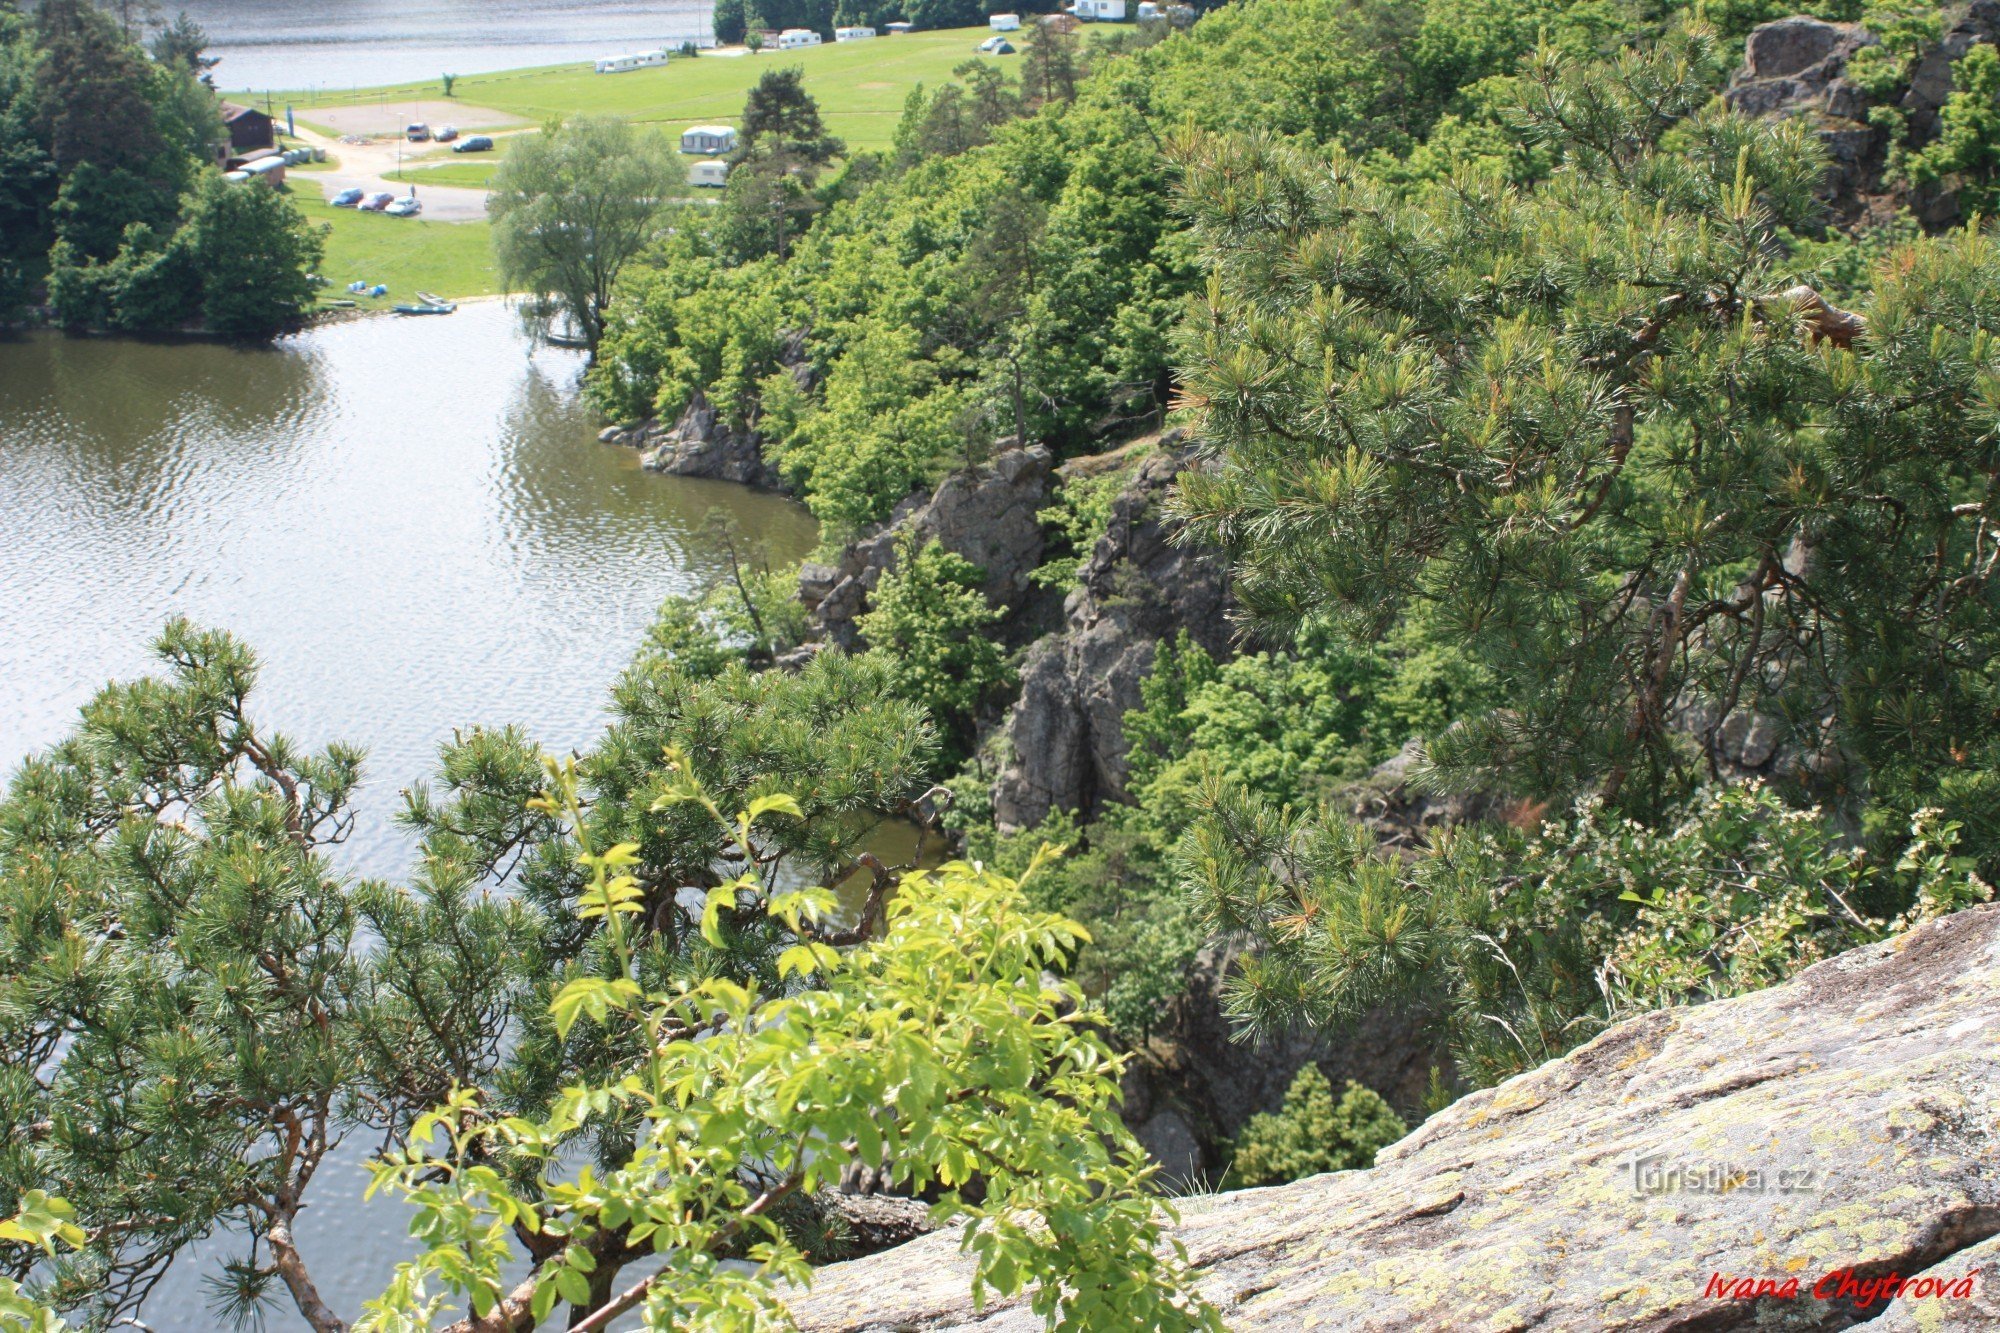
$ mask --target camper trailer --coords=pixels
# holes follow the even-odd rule
[[[1124,21],[1127,14],[1126,0],[1075,0],[1069,11],[1078,19],[1090,21]]]
[[[1010,13],[997,13],[990,16],[989,21],[989,28],[995,32],[1008,32],[1020,30],[1021,21],[1018,14]]]
[[[793,28],[784,30],[779,34],[776,44],[777,48],[783,50],[798,49],[821,45],[822,40],[818,33],[812,29]]]
[[[721,125],[703,125],[691,127],[683,132],[680,141],[680,151],[685,154],[717,155],[732,152],[736,146],[736,131],[732,127]]]
[[[835,29],[835,43],[844,43],[872,39],[878,35],[873,27],[843,27]]]
[[[693,164],[688,170],[688,182],[691,186],[703,188],[722,188],[726,186],[729,169],[729,164],[719,159],[706,159]]]
[[[667,65],[670,53],[662,49],[634,54],[601,58],[595,61],[594,68],[596,73],[602,74],[624,72],[650,67]]]

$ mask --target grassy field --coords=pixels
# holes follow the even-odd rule
[[[539,122],[568,114],[617,114],[675,132],[696,123],[734,123],[749,89],[767,68],[799,66],[831,131],[859,150],[888,147],[908,92],[917,83],[933,86],[951,79],[953,69],[969,59],[993,60],[1008,67],[1019,57],[978,57],[973,48],[991,33],[983,27],[880,37],[872,41],[742,56],[708,55],[626,73],[599,75],[580,64],[462,76],[456,80],[453,100],[472,108],[486,108]],[[332,93],[272,92],[274,105],[293,104],[302,123],[325,129],[312,115],[313,108],[435,100],[442,94],[439,81]],[[481,129],[474,114],[456,122],[462,130]]]
[[[495,152],[474,160],[458,162],[449,162],[439,166],[412,165],[401,170],[387,173],[387,179],[425,184],[447,185],[481,189],[488,188],[492,174],[499,164],[500,152]]]
[[[420,289],[455,298],[497,292],[492,260],[489,224],[482,221],[450,223],[394,218],[332,207],[323,201],[316,183],[293,190],[293,197],[310,220],[332,225],[321,273],[330,283],[324,294],[329,299],[347,299],[346,284],[358,280],[387,285],[391,296],[378,302],[356,297],[364,307],[408,300]]]
[[[538,122],[569,114],[616,114],[675,133],[694,123],[736,123],[748,90],[766,69],[793,65],[805,70],[807,87],[819,101],[829,129],[858,150],[888,147],[909,90],[916,85],[935,86],[952,78],[952,69],[969,59],[996,60],[1005,68],[1018,57],[978,57],[972,49],[990,34],[986,28],[967,28],[751,56],[706,56],[616,75],[598,75],[580,64],[459,77],[452,101]],[[390,218],[327,206],[317,185],[304,183],[293,195],[310,219],[332,225],[322,274],[329,280],[328,299],[345,299],[347,282],[361,280],[389,286],[391,301],[408,299],[419,289],[457,298],[496,292],[488,223]],[[298,120],[326,134],[335,132],[312,115],[313,108],[374,105],[392,109],[400,103],[440,99],[440,84],[425,83],[316,95],[293,91],[268,94],[275,105],[294,105]],[[499,152],[391,173],[393,180],[484,188],[506,147],[502,137]],[[455,121],[466,133],[485,128],[472,113]]]

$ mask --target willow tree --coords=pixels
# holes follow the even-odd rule
[[[1430,776],[1556,799],[1589,789],[1635,812],[1702,779],[1756,766],[1853,811],[1865,796],[1900,808],[1943,802],[1991,836],[2000,741],[1994,610],[2000,254],[1975,230],[1900,250],[1879,269],[1861,310],[1832,307],[1789,256],[1788,230],[1814,225],[1823,158],[1806,124],[1741,120],[1710,100],[1720,72],[1714,40],[1697,28],[1612,64],[1580,68],[1545,50],[1525,66],[1519,127],[1560,165],[1528,193],[1471,175],[1405,196],[1381,186],[1354,160],[1261,138],[1184,140],[1185,200],[1210,278],[1182,334],[1186,400],[1218,466],[1184,480],[1179,503],[1191,536],[1227,548],[1248,620],[1285,631],[1315,621],[1368,637],[1417,604],[1503,681],[1504,706],[1429,738]]]
[[[624,265],[662,232],[661,215],[685,179],[685,171],[672,149],[657,131],[641,131],[617,117],[578,117],[549,124],[541,133],[516,140],[494,175],[488,206],[499,273],[510,288],[531,293],[558,308],[595,354],[616,279]]]

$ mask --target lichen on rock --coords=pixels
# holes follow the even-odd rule
[[[1375,1329],[1495,1330],[1838,1329],[1874,1317],[1893,1330],[1992,1328],[2000,1277],[1987,1272],[1968,1299],[1911,1297],[1867,1308],[1810,1294],[1828,1273],[1951,1276],[1995,1265],[2000,1224],[2000,904],[1970,909],[1812,967],[1780,987],[1703,1006],[1650,1013],[1617,1025],[1569,1055],[1452,1105],[1380,1155],[1375,1168],[1183,1202],[1176,1234],[1230,1327],[1240,1333]],[[957,1235],[945,1232],[869,1259],[827,1268],[792,1310],[806,1333],[973,1330],[1024,1333],[1042,1326],[1022,1302],[993,1301],[975,1312]],[[1739,1300],[1717,1293],[1716,1279],[1797,1279],[1799,1296]]]

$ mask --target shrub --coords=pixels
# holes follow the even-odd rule
[[[1337,1101],[1329,1081],[1315,1064],[1303,1065],[1287,1091],[1279,1111],[1252,1116],[1239,1138],[1231,1173],[1236,1182],[1246,1186],[1281,1183],[1327,1172],[1371,1167],[1379,1150],[1405,1136],[1409,1127],[1377,1093],[1350,1079]]]

